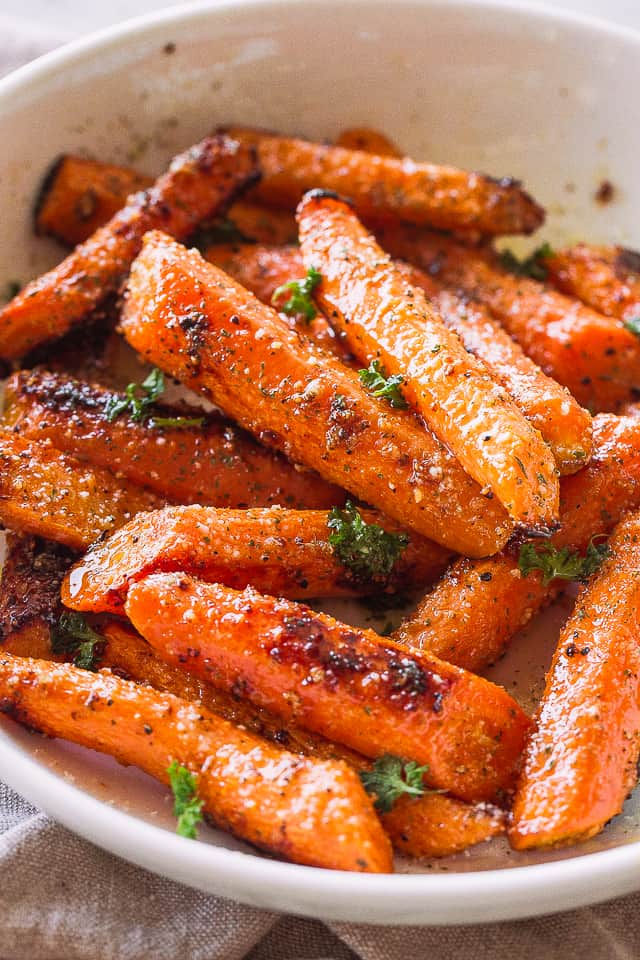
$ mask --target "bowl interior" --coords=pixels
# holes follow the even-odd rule
[[[38,185],[49,164],[60,152],[79,152],[157,173],[174,153],[223,123],[238,122],[328,139],[347,125],[371,125],[386,131],[412,156],[521,177],[550,214],[540,237],[555,242],[583,238],[640,244],[635,212],[640,204],[640,182],[636,174],[640,132],[634,122],[639,44],[631,34],[557,16],[484,3],[359,0],[307,0],[303,2],[256,2],[239,5],[223,2],[170,12],[46,58],[40,66],[27,68],[0,84],[0,132],[7,147],[0,168],[0,203],[4,223],[0,238],[0,292],[10,281],[25,281],[62,255],[55,245],[32,237],[30,215]],[[40,741],[4,722],[0,731],[0,754],[16,763],[16,747],[64,779],[152,824],[172,829],[165,794],[144,777],[90,754],[55,742]],[[516,915],[570,905],[550,892],[498,907],[487,897],[465,902],[465,917],[454,904],[437,914],[416,887],[402,916],[385,911],[385,897],[345,908],[337,894],[297,902],[299,912],[392,922],[457,922]],[[624,814],[587,846],[562,853],[514,855],[503,842],[490,843],[441,864],[400,865],[401,871],[429,874],[423,882],[450,881],[452,875],[568,860],[640,839],[639,803],[631,800]],[[565,599],[522,636],[492,673],[529,707],[535,701],[560,624],[570,608]],[[210,890],[222,889],[212,870],[204,876],[161,857],[161,863],[128,850],[133,859]],[[253,894],[240,884],[223,890],[230,895],[285,909],[277,887]],[[46,804],[35,766],[8,778]],[[613,201],[603,207],[594,197],[603,179],[614,186]],[[243,847],[211,830],[207,841],[237,851]],[[191,856],[161,837],[152,843],[168,845],[178,859]],[[89,823],[83,831],[109,846],[108,839]],[[343,616],[362,620],[362,610],[350,607]],[[126,855],[127,848],[112,842],[111,847]]]

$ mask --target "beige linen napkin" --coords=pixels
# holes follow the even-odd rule
[[[205,895],[156,876],[109,855],[57,825],[0,783],[0,960],[241,960],[427,960],[637,960],[640,956],[640,895],[593,908],[534,920],[472,927],[428,928],[381,928],[354,924],[322,923],[262,911]],[[65,39],[30,23],[0,14],[0,76]]]

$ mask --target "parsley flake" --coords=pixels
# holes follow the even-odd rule
[[[407,762],[399,757],[392,754],[386,754],[375,761],[371,769],[360,772],[360,778],[366,791],[375,796],[374,806],[381,814],[390,812],[398,798],[405,794],[416,797],[422,796],[427,792],[423,784],[423,775],[428,772],[428,765],[420,766],[414,761]]]
[[[520,549],[518,565],[521,572],[525,577],[533,570],[538,569],[543,572],[543,585],[547,585],[554,579],[585,581],[597,570],[605,558],[609,556],[611,550],[606,543],[596,544],[591,540],[584,556],[575,551],[570,551],[568,547],[556,548],[548,543],[538,546],[532,543],[524,543]]]
[[[278,310],[292,316],[303,316],[308,323],[317,316],[317,310],[310,296],[323,277],[312,265],[307,272],[305,277],[282,284],[274,291],[271,302]],[[282,298],[288,295],[288,299],[278,306]]]
[[[331,510],[327,524],[330,530],[329,543],[341,564],[349,570],[356,582],[386,581],[396,562],[408,545],[409,539],[405,534],[388,533],[377,524],[367,523],[354,505],[348,500],[343,509],[335,508]]]
[[[87,623],[83,615],[75,611],[65,611],[60,617],[57,624],[52,628],[51,637],[51,643],[52,651],[57,654],[73,654],[73,664],[79,668],[92,671],[96,671],[96,663],[106,639],[90,627]]]
[[[165,428],[169,427],[178,428],[199,427],[204,423],[205,417],[160,417],[153,414],[153,405],[164,392],[165,388],[165,381],[163,372],[155,367],[141,384],[129,383],[126,388],[124,397],[111,397],[105,411],[108,422],[112,422],[122,415],[128,415],[133,422],[142,422],[151,421],[152,426],[158,428]]]
[[[528,277],[540,281],[546,281],[548,274],[548,270],[544,261],[554,255],[554,251],[549,243],[544,243],[533,251],[530,255],[521,260],[509,249],[505,249],[500,252],[499,257],[501,266],[510,272],[520,276]]]
[[[640,337],[640,316],[635,316],[624,321],[624,326],[628,331],[637,336]]]
[[[186,768],[180,765],[174,759],[167,771],[174,798],[174,814],[177,819],[176,831],[179,835],[189,839],[197,839],[197,826],[203,819],[202,811],[204,802],[197,796],[197,777]]]
[[[404,378],[398,374],[388,377],[378,360],[373,360],[368,369],[359,369],[358,374],[362,384],[374,397],[386,399],[393,409],[406,409],[408,405],[399,387],[404,383]]]

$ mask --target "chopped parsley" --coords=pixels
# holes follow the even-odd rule
[[[377,524],[366,522],[353,504],[348,500],[343,509],[333,508],[329,514],[328,527],[332,531],[329,536],[329,543],[341,564],[349,570],[357,582],[386,581],[396,562],[408,544],[409,538],[404,534],[389,533]]]
[[[72,654],[75,666],[87,670],[95,671],[96,663],[106,639],[90,627],[81,613],[73,611],[65,611],[60,617],[57,624],[52,628],[51,637],[51,643],[52,651],[57,654]]]
[[[362,384],[374,397],[385,399],[393,409],[406,409],[408,405],[400,389],[405,380],[399,373],[388,378],[378,360],[373,360],[368,369],[359,369],[358,374]]]
[[[420,766],[414,761],[407,762],[392,754],[386,754],[375,761],[371,769],[360,772],[360,778],[366,791],[375,796],[374,806],[381,814],[390,812],[398,798],[405,794],[416,797],[422,796],[427,792],[423,784],[423,775],[428,772],[428,765]]]
[[[155,367],[141,384],[129,383],[126,388],[124,397],[112,397],[106,407],[106,414],[108,421],[112,422],[122,415],[126,415],[135,422],[142,422],[151,421],[151,425],[158,428],[169,427],[182,428],[203,426],[205,417],[158,417],[153,414],[153,405],[164,392],[165,388],[165,381],[163,372]]]
[[[317,311],[312,299],[311,294],[320,282],[322,278],[321,274],[312,265],[304,278],[287,282],[276,289],[272,296],[272,305],[282,312],[292,316],[302,316],[309,322],[316,317]],[[280,303],[283,297],[288,295],[288,299],[284,303]]]
[[[624,321],[624,327],[630,332],[639,337],[640,337],[640,316],[635,316]]]
[[[556,548],[548,543],[538,546],[532,543],[524,543],[520,549],[518,565],[521,572],[525,577],[533,570],[538,569],[543,572],[543,582],[545,586],[555,579],[586,581],[599,567],[603,561],[611,553],[607,543],[597,544],[591,541],[584,555],[570,551],[568,547]]]
[[[202,811],[203,802],[197,795],[197,777],[186,768],[180,765],[174,760],[167,770],[174,799],[174,814],[177,819],[176,831],[179,835],[189,839],[197,839],[197,826],[203,819]]]
[[[544,243],[533,251],[530,255],[521,260],[509,249],[505,249],[498,254],[501,265],[510,272],[520,276],[529,277],[539,281],[546,281],[548,274],[548,270],[544,261],[554,255],[554,251],[549,243]]]

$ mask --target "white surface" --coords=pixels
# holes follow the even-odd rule
[[[636,171],[640,145],[637,99],[640,40],[619,30],[477,3],[307,1],[303,3],[213,4],[210,10],[166,15],[150,26],[138,25],[56,54],[0,83],[0,134],[10,147],[0,164],[0,207],[4,212],[0,249],[0,281],[27,277],[56,254],[31,238],[29,216],[34,191],[48,163],[59,151],[85,149],[105,159],[132,159],[147,170],[158,170],[170,155],[222,121],[248,122],[321,136],[332,136],[342,125],[369,122],[383,127],[413,154],[521,176],[552,211],[544,237],[580,235],[639,243],[636,215],[640,202]],[[638,796],[600,838],[581,848],[553,854],[516,855],[502,842],[483,846],[428,871],[385,877],[339,874],[274,862],[243,851],[242,846],[209,830],[200,844],[174,837],[165,793],[143,776],[85,752],[33,736],[3,720],[0,730],[0,767],[4,779],[67,826],[124,857],[194,886],[258,905],[322,917],[392,923],[472,923],[564,909],[640,888]],[[526,702],[538,686],[565,608],[552,611],[515,646],[494,674]],[[593,205],[593,190],[604,175],[617,184],[619,200],[604,210]],[[178,46],[173,56],[162,51],[169,40]]]

